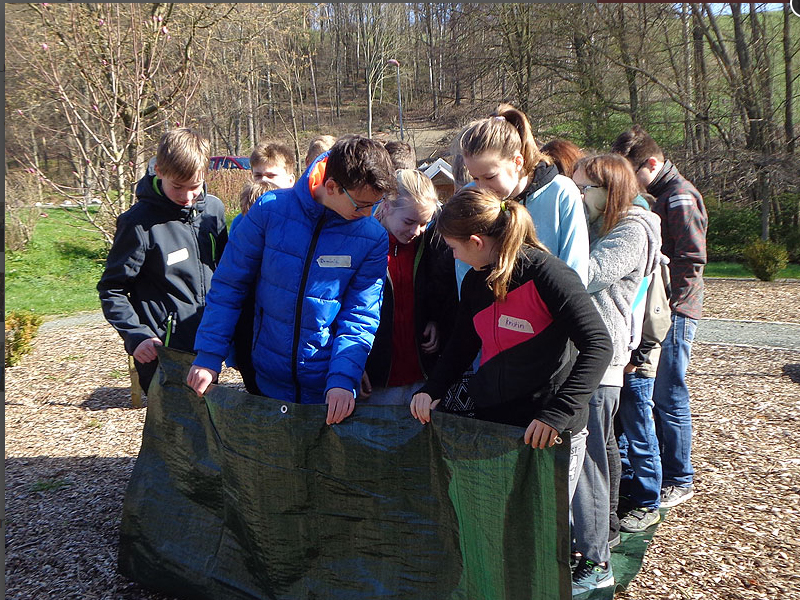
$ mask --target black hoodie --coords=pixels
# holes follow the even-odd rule
[[[108,255],[105,270],[97,286],[104,316],[123,338],[126,350],[130,355],[142,341],[157,336],[168,346],[192,352],[197,328],[200,322],[212,276],[227,241],[227,232],[224,207],[219,199],[204,190],[191,207],[180,206],[167,198],[157,177],[148,175],[138,182],[136,190],[137,202],[127,211],[118,217],[114,241]]]

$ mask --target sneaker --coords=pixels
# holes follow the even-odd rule
[[[606,568],[590,560],[583,558],[578,565],[572,575],[572,595],[575,596],[589,592],[593,590],[613,586],[615,583],[611,566],[608,562]]]
[[[693,486],[690,484],[687,486],[668,486],[661,489],[661,500],[660,505],[663,507],[670,508],[678,505],[690,499],[694,496]]]
[[[609,546],[609,550],[619,545],[621,541],[621,536],[619,532],[615,533],[617,534],[610,534],[610,538],[608,542]]]
[[[632,533],[639,533],[644,531],[651,526],[661,521],[659,509],[637,508],[630,511],[620,519],[620,529],[625,532]]]

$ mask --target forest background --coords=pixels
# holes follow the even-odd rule
[[[133,185],[143,174],[161,133],[177,124],[197,127],[212,140],[212,154],[248,155],[255,142],[268,138],[290,144],[301,165],[308,140],[319,133],[401,136],[400,124],[453,132],[507,100],[528,113],[539,143],[563,136],[590,151],[605,151],[620,132],[640,122],[703,193],[710,213],[709,250],[710,260],[740,260],[745,246],[759,237],[786,247],[790,261],[800,262],[800,165],[797,128],[800,19],[781,4],[497,4],[419,3],[56,4],[6,4],[6,90],[6,249],[12,253],[25,248],[41,211],[35,203],[69,201],[106,247],[113,238],[115,218],[131,205]],[[445,136],[430,158],[449,155],[449,139]]]

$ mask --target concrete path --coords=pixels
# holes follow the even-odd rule
[[[795,350],[800,350],[800,324],[777,322],[766,322],[744,321],[725,319],[702,319],[698,325],[695,342],[702,343]]]

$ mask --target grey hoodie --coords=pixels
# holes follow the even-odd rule
[[[590,225],[590,246],[589,273],[587,289],[611,336],[614,349],[613,359],[600,385],[623,386],[623,368],[629,362],[630,352],[629,348],[633,302],[638,291],[643,277],[652,273],[661,261],[661,227],[659,215],[633,205],[628,212],[609,233],[601,238],[598,232],[602,225],[601,218]]]

